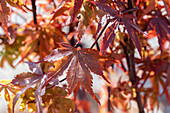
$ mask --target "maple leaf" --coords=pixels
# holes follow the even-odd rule
[[[64,98],[60,96],[58,97],[56,97],[53,101],[53,103],[49,106],[48,111],[47,113],[56,113],[57,110],[59,113],[74,113],[74,104],[73,100],[72,100],[68,98]]]
[[[74,9],[72,18],[71,22],[73,22],[76,15],[80,9],[82,5],[83,1],[84,0],[74,0]]]
[[[109,15],[116,16],[118,14],[116,10],[113,9],[107,5],[106,5],[102,3],[95,3],[98,8],[105,12],[111,14]]]
[[[13,93],[14,95],[18,90],[19,89],[15,88],[14,87],[11,83],[10,84],[11,80],[0,80],[0,92],[1,94],[2,90],[6,91],[4,92],[4,96],[6,101],[10,101],[11,100],[10,97],[9,91]]]
[[[166,82],[165,87],[170,86],[170,63],[168,63],[167,75],[167,79]]]
[[[16,86],[24,86],[30,84],[31,82],[39,80],[39,79],[43,76],[35,73],[27,72],[29,73],[23,73],[19,74],[14,78],[16,79],[13,79],[11,83]]]
[[[8,33],[7,27],[8,28],[7,24],[9,12],[9,8],[7,6],[5,0],[1,0],[0,3],[0,22],[3,29],[7,37],[11,40],[11,38],[9,34]]]
[[[52,98],[52,102],[49,106],[48,109],[48,113],[55,113],[57,111],[60,113],[74,113],[75,108],[73,100],[69,99],[70,98],[65,98],[67,95],[67,93],[63,88],[59,87],[55,87],[55,91],[54,92],[52,91],[48,91],[47,89],[46,94],[45,96],[44,94],[43,98],[42,96],[43,100],[47,100],[48,103],[49,99],[49,96],[51,100]],[[50,94],[52,92],[55,94]]]
[[[115,25],[114,23],[113,25],[109,27],[106,31],[104,35],[103,40],[101,43],[100,51],[103,52],[107,49],[110,43],[112,42],[116,35],[115,32],[111,31],[114,29]]]
[[[113,28],[117,28],[117,25],[118,27],[120,23],[121,25],[121,21],[123,23],[127,31],[129,36],[132,40],[138,51],[142,59],[141,50],[141,45],[139,40],[138,35],[137,35],[135,30],[137,30],[142,33],[145,34],[137,25],[138,24],[135,24],[133,20],[135,17],[131,14],[125,14],[128,12],[132,10],[132,11],[136,9],[135,8],[133,9],[128,10],[120,11],[115,10],[110,7],[109,6],[102,3],[95,3],[98,7],[98,8],[107,13],[111,15],[109,16],[113,18],[113,19],[108,18],[107,20],[111,22],[113,21],[112,25],[113,24],[115,24]],[[111,39],[109,40],[108,40],[104,43],[106,43],[106,47],[104,48],[107,48],[112,41],[114,34],[113,32]],[[105,26],[102,30],[106,28]],[[108,25],[108,23],[105,24]],[[115,30],[112,31],[115,32]]]
[[[27,57],[34,52],[40,55],[40,59],[42,59],[49,54],[50,54],[53,49],[59,46],[57,43],[58,42],[68,42],[67,37],[66,39],[65,34],[62,30],[62,26],[58,21],[57,19],[56,19],[49,23],[47,21],[43,21],[46,20],[46,19],[42,17],[37,19],[38,24],[40,21],[42,24],[42,25],[38,27],[41,29],[37,30],[36,31],[36,27],[33,22],[34,21],[29,22],[27,25],[23,26],[23,29],[17,34],[22,35],[26,36],[22,39],[24,39],[24,47],[22,51],[21,56],[22,57],[19,63],[23,61],[25,58],[29,58]],[[34,26],[29,28],[28,27],[28,26]]]
[[[50,20],[54,20],[57,16],[63,15],[63,13],[69,9],[68,7],[64,6],[62,7],[57,8],[54,12],[53,18]]]
[[[166,39],[170,41],[170,27],[168,21],[159,13],[161,12],[155,11],[155,16],[151,19],[147,29],[147,31],[154,30],[155,30],[158,38],[159,46],[160,44],[160,48],[162,51],[163,40]]]
[[[99,53],[97,50],[89,49],[78,49],[74,48],[68,44],[64,43],[59,43],[61,47],[62,48],[60,48],[53,50],[51,54],[44,58],[41,62],[43,61],[47,61],[52,62],[50,61],[55,61],[55,68],[52,68],[48,74],[48,78],[45,83],[44,86],[46,85],[54,79],[55,79],[63,74],[64,71],[68,68],[66,75],[67,75],[66,77],[68,84],[69,89],[69,93],[73,92],[77,85],[78,84],[79,84],[91,94],[96,100],[99,103],[98,99],[96,97],[93,92],[92,87],[91,89],[92,83],[92,76],[90,72],[92,72],[96,74],[101,76],[102,78],[108,82],[109,82],[103,74],[103,73],[99,64],[99,62],[97,58],[94,57],[96,57],[100,54]]]
[[[11,112],[12,108],[11,108],[14,95],[15,94],[19,91],[19,89],[15,87],[13,87],[15,86],[10,83],[12,81],[10,80],[0,80],[0,94],[3,90],[4,97],[6,101],[8,104],[8,112],[12,113]]]
[[[140,18],[138,19],[141,20],[142,19],[144,15],[145,15],[153,10],[154,10],[156,2],[155,4],[155,0],[150,0],[148,5],[144,11],[144,12]]]
[[[34,85],[41,80],[43,76],[41,75],[43,74],[41,69],[39,65],[40,64],[36,64],[32,62],[25,62],[29,64],[30,70],[34,72],[34,73],[29,72],[27,73],[23,73],[19,74],[13,79],[11,83],[14,85],[19,86],[26,86],[20,90],[22,91],[17,92],[17,93],[14,98],[13,101],[12,112],[14,112],[14,109],[15,105],[17,102],[21,94],[23,94],[26,90]]]
[[[20,9],[26,13],[26,12],[23,8],[22,6],[24,5],[22,1],[20,0],[6,0],[9,5],[13,7],[15,7]]]

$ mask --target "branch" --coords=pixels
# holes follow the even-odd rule
[[[129,71],[128,69],[130,80],[132,83],[132,85],[136,85],[136,81],[137,75],[136,77],[135,62],[134,54],[135,50],[135,47],[131,39],[129,37],[129,44],[130,54],[128,56],[127,61],[129,59],[128,65]],[[139,109],[139,113],[144,113],[144,107],[141,100],[140,92],[138,91],[136,91],[137,97],[136,95],[135,101],[136,99]],[[133,9],[133,0],[128,0],[128,9]],[[133,13],[131,12],[130,12],[128,13]]]
[[[101,36],[104,31],[110,22],[109,20],[105,25],[104,27],[98,36],[93,44],[92,43],[91,50],[97,42],[98,40]]]
[[[110,86],[107,86],[108,94],[108,112],[111,112],[111,101],[110,100],[111,90]]]
[[[36,5],[35,4],[36,0],[31,0],[32,4],[32,9],[34,21],[34,24],[37,24],[37,20],[36,15],[37,17],[36,10]]]

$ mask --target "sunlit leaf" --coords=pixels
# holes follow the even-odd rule
[[[8,29],[7,31],[8,25],[7,26],[8,21],[9,9],[10,8],[8,8],[6,3],[5,0],[1,0],[0,3],[0,22],[3,29],[7,37],[11,40],[11,38],[9,34],[8,33]]]
[[[108,82],[108,81],[104,75],[100,67],[98,59],[95,58],[94,54],[98,54],[99,56],[99,52],[95,50],[91,49],[78,49],[74,48],[68,44],[62,43],[60,43],[61,47],[61,48],[56,49],[49,55],[42,60],[47,61],[55,61],[55,68],[52,68],[48,75],[49,77],[45,84],[46,85],[53,79],[54,79],[63,74],[64,70],[68,68],[67,75],[67,81],[69,85],[69,92],[72,93],[78,83],[85,89],[99,102],[93,92],[92,87],[91,89],[92,83],[92,76],[90,72],[90,71],[96,74],[101,76],[105,80]]]
[[[57,113],[55,112],[64,113],[74,113],[74,111],[75,109],[73,100],[66,98],[64,98],[60,96],[58,97],[56,97],[53,101],[53,102],[49,107],[48,109],[48,113]]]
[[[82,5],[83,1],[84,0],[74,0],[74,9],[72,18],[72,22],[73,22],[76,16]]]
[[[10,101],[10,96],[8,91],[5,87],[5,91],[4,96],[6,101]]]
[[[18,8],[25,12],[27,12],[23,9],[22,5],[24,5],[22,1],[23,0],[6,0],[7,2],[10,6]]]
[[[16,75],[15,79],[13,79],[11,83],[17,86],[23,86],[28,85],[35,81],[40,80],[42,77],[42,75],[34,73],[29,72],[27,73],[23,73]]]

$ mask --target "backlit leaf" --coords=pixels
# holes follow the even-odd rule
[[[107,5],[106,5],[102,3],[95,3],[97,7],[100,7],[98,8],[107,13],[108,13],[113,16],[117,15],[117,11],[113,9]]]
[[[170,29],[168,21],[164,18],[162,16],[160,13],[161,12],[155,11],[156,15],[151,19],[147,29],[147,31],[154,30],[155,30],[158,38],[159,46],[160,44],[160,48],[162,51],[163,47],[162,49],[163,42],[165,39],[168,40],[170,40]]]
[[[5,91],[4,96],[6,101],[10,101],[10,96],[8,91],[5,87]]]
[[[48,113],[57,113],[55,112],[64,113],[74,113],[74,108],[75,110],[74,105],[74,104],[73,100],[66,98],[64,98],[60,96],[53,100],[53,103],[49,106],[48,111]]]
[[[50,20],[54,20],[56,17],[61,15],[65,13],[64,12],[68,10],[69,8],[64,6],[62,7],[61,7],[56,10],[55,11],[55,12],[52,19]]]
[[[14,113],[14,109],[17,102],[19,98],[27,89],[31,87],[39,81],[40,80],[34,80],[34,81],[27,85],[26,87],[22,88],[22,90],[18,92],[15,96],[13,100],[12,113]]]
[[[40,80],[42,77],[43,76],[35,73],[27,72],[29,73],[23,73],[16,75],[15,79],[13,79],[11,83],[14,85],[19,86],[24,86],[29,84],[33,82],[34,81]]]
[[[117,35],[113,32],[114,28],[114,23],[112,26],[107,29],[103,38],[103,42],[102,40],[101,45],[100,51],[103,52],[106,50],[115,37]]]
[[[78,49],[74,48],[68,44],[64,43],[60,43],[61,47],[61,48],[56,49],[49,55],[42,60],[47,61],[55,61],[55,68],[52,68],[48,75],[49,76],[44,86],[46,85],[54,79],[63,74],[64,70],[68,68],[66,75],[67,81],[69,85],[69,93],[73,92],[76,87],[78,83],[85,89],[95,98],[97,102],[99,102],[95,95],[94,94],[92,88],[91,89],[92,83],[92,76],[90,72],[92,72],[103,77],[103,79],[109,82],[103,74],[103,73],[99,64],[98,58],[97,60],[94,55],[97,54],[99,55],[99,52],[95,50],[91,49]]]
[[[7,31],[8,26],[7,25],[9,12],[9,8],[8,8],[6,3],[5,0],[1,0],[0,3],[0,22],[3,29],[7,37],[11,40],[11,38],[9,34],[8,33],[8,29]]]
[[[168,63],[167,75],[167,79],[165,84],[165,88],[169,86],[170,86],[170,63]]]
[[[38,65],[37,63],[24,61],[25,64],[26,62],[29,66],[29,69],[34,73],[41,75],[43,75],[43,72],[39,63]]]
[[[10,6],[18,8],[25,12],[27,12],[23,9],[22,5],[24,5],[22,2],[22,0],[6,0],[7,2]]]
[[[125,26],[129,36],[132,40],[134,44],[138,50],[138,51],[140,55],[141,56],[142,56],[141,51],[141,45],[137,34],[136,33],[135,29],[129,24],[125,21],[123,21],[123,22]]]
[[[82,5],[83,1],[84,0],[74,0],[74,9],[72,19],[71,23],[72,21],[73,23],[75,16],[76,18],[76,16]]]

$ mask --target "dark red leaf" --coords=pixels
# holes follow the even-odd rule
[[[156,15],[151,19],[149,25],[147,29],[147,31],[154,30],[154,28],[158,37],[158,41],[160,46],[161,51],[162,50],[162,46],[164,41],[164,39],[166,39],[170,41],[170,27],[168,21],[164,18],[162,16],[160,13],[161,12],[155,11]]]
[[[48,74],[48,78],[43,86],[43,87],[53,80],[54,80],[63,74],[64,71],[67,70],[66,77],[69,87],[69,91],[70,93],[73,92],[77,85],[79,84],[84,88],[95,98],[97,102],[99,102],[95,95],[94,94],[92,88],[91,89],[92,83],[92,76],[90,72],[92,72],[98,75],[99,75],[108,82],[109,82],[103,74],[101,67],[100,67],[98,59],[97,60],[96,56],[99,56],[99,52],[97,50],[89,49],[79,49],[81,50],[72,47],[72,46],[69,45],[64,43],[62,45],[60,42],[61,48],[56,49],[48,56],[44,58],[44,61],[56,61],[55,63],[55,67],[50,70]],[[68,67],[68,71],[67,69]]]
[[[43,76],[38,74],[29,72],[27,73],[23,73],[16,75],[16,76],[12,81],[11,83],[14,85],[19,86],[23,86],[31,84],[32,82],[41,80],[42,77]]]
[[[170,63],[168,63],[167,75],[167,79],[165,85],[165,91],[167,87],[170,86]]]
[[[111,14],[109,15],[116,16],[117,15],[117,11],[113,9],[107,5],[106,5],[102,3],[95,3],[97,7],[100,7],[98,8],[105,12]]]
[[[98,24],[98,26],[96,32],[93,36],[94,39],[99,32],[102,27],[101,23],[101,19]]]
[[[83,1],[84,0],[74,0],[74,8],[72,20],[71,22],[73,22],[76,15],[80,9],[82,5]]]
[[[138,51],[142,59],[141,49],[141,45],[138,37],[134,28],[129,24],[127,22],[123,20],[123,22],[125,26],[129,36],[132,40]]]
[[[7,31],[8,26],[7,26],[9,11],[10,13],[9,6],[8,8],[5,0],[1,0],[0,3],[0,14],[1,12],[0,16],[0,20],[1,26],[3,29],[7,37],[11,40],[11,38],[9,34],[8,33],[8,29]]]
[[[103,52],[106,50],[115,37],[116,35],[113,30],[115,29],[113,28],[117,25],[113,24],[112,26],[107,29],[103,38],[103,42],[102,40],[101,45],[100,51]]]
[[[34,73],[41,75],[43,75],[43,74],[40,64],[39,64],[32,62],[23,61],[23,62],[28,64],[29,65],[29,69]]]

